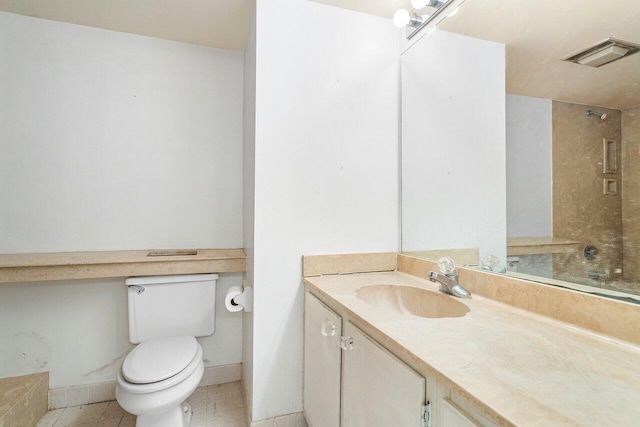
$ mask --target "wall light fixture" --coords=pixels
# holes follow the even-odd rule
[[[459,7],[465,0],[411,0],[412,10],[402,9],[398,9],[393,16],[393,23],[397,28],[407,28],[407,39],[410,39],[423,29],[433,30],[445,17],[454,15],[457,12]]]

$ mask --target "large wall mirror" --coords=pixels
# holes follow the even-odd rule
[[[640,303],[640,52],[640,4],[630,0],[619,0],[608,6],[601,2],[538,0],[467,0],[456,15],[441,21],[437,31],[423,36],[402,54],[402,251],[432,259],[441,254],[451,255],[460,264],[479,264],[489,254],[501,260],[496,270],[506,269],[510,274]]]

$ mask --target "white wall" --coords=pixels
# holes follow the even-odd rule
[[[7,284],[0,285],[0,378],[30,374],[36,372],[50,371],[50,384],[52,388],[113,381],[126,355],[133,347],[128,341],[127,298],[123,278]],[[241,283],[241,274],[225,274],[220,277],[217,290],[216,312],[216,330],[213,336],[199,339],[203,347],[206,366],[217,366],[240,362],[242,325],[240,313],[230,313],[224,309],[224,294],[229,287]]]
[[[221,50],[15,15],[0,13],[0,218],[0,253],[195,247],[242,247],[242,53]],[[0,377],[50,370],[52,388],[112,380],[129,346],[123,279],[116,279],[12,284],[0,284]],[[241,362],[241,314],[225,312],[219,305],[215,335],[202,339],[207,366]],[[241,274],[221,275],[218,288],[218,303],[228,287],[241,283]]]
[[[506,129],[507,143],[506,147],[507,169],[507,237],[552,237],[552,100],[507,94],[506,99]]]
[[[247,255],[245,279],[248,285],[254,285],[254,257],[255,189],[255,144],[256,86],[256,18],[254,10],[244,54],[244,88],[243,92],[244,102],[243,114],[244,132],[243,137],[244,141],[243,160],[243,194],[244,198],[243,209],[243,227],[244,249]],[[243,311],[243,326],[242,357],[245,392],[250,406],[253,398],[253,312],[247,313]]]
[[[398,123],[399,55],[396,29],[385,19],[315,3],[297,0],[259,0],[257,4],[257,56],[255,170],[255,305],[253,329],[253,420],[302,411],[302,346],[303,286],[301,282],[301,254],[389,251],[398,250]]]
[[[9,14],[0,13],[0,123],[3,129],[0,149],[0,253],[115,250],[178,247],[239,247],[242,243],[242,53],[204,47]]]
[[[505,164],[505,54],[503,45],[436,30],[426,35],[402,54],[402,251],[434,249],[479,247],[481,256],[491,254],[498,256],[504,264],[506,257]]]

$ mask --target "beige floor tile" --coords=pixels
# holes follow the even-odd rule
[[[121,427],[135,427],[135,419],[122,419],[122,420],[118,426]]]
[[[203,398],[201,399],[206,399],[207,395],[207,387],[197,388],[195,392],[186,400],[188,401],[197,400]]]
[[[90,425],[95,425],[97,422],[89,423],[80,421],[77,417],[61,417],[55,422],[54,427],[86,427]]]
[[[64,409],[56,409],[47,412],[39,421],[37,424],[37,427],[50,427],[54,425],[54,424],[60,417],[64,411]]]
[[[187,401],[191,405],[193,413],[191,427],[246,427],[246,408],[240,382],[221,384],[198,388]],[[37,427],[135,427],[135,416],[124,411],[115,401],[92,404],[51,410],[38,423]]]
[[[85,413],[90,412],[98,412],[102,413],[106,410],[109,405],[109,402],[100,402],[102,403],[98,403],[87,405],[83,408]]]
[[[102,415],[102,420],[115,419],[121,419],[125,412],[119,405],[116,401],[111,401],[113,402],[109,402],[107,407]]]

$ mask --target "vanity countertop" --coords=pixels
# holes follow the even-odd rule
[[[471,309],[465,316],[456,318],[425,318],[383,310],[366,303],[356,296],[356,291],[363,286],[384,284],[412,286],[438,292],[436,284],[409,274],[395,272],[365,273],[304,277],[307,289],[341,314],[350,318],[392,352],[424,374],[433,375],[459,393],[500,424],[526,426],[572,425],[623,426],[640,425],[640,347],[581,329],[561,322],[476,295],[469,299],[457,299]]]

